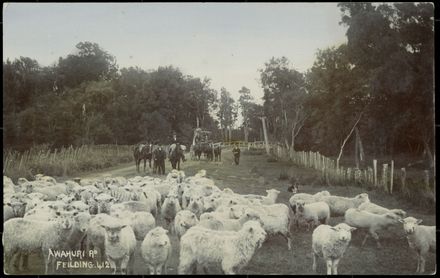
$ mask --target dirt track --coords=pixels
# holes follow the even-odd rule
[[[350,197],[366,191],[366,189],[354,187],[319,186],[319,175],[314,170],[295,167],[283,162],[267,162],[267,157],[263,155],[241,155],[241,164],[237,166],[232,164],[232,155],[230,151],[223,151],[221,162],[191,161],[188,155],[186,162],[181,165],[187,176],[191,176],[201,169],[207,170],[207,175],[215,180],[217,186],[221,188],[228,187],[238,193],[252,193],[266,195],[265,189],[275,188],[281,191],[278,202],[287,203],[291,194],[287,191],[287,182],[278,179],[282,168],[290,175],[300,176],[303,183],[308,185],[300,188],[301,192],[312,193],[327,189],[331,194]],[[379,234],[383,248],[378,250],[370,237],[363,249],[359,247],[364,234],[358,231],[353,234],[352,242],[338,268],[340,274],[414,274],[416,266],[415,254],[411,252],[399,226]],[[293,230],[292,252],[287,250],[286,242],[281,236],[274,237],[265,242],[262,247],[258,250],[248,265],[240,271],[240,274],[312,274],[311,239],[311,233],[304,230]],[[427,215],[413,209],[406,204],[380,191],[368,191],[371,201],[390,208],[401,208],[407,211],[409,215],[423,219],[425,225],[435,225],[435,215]],[[112,175],[130,177],[137,175],[134,163],[121,165],[105,171],[83,175],[82,178],[101,177]],[[168,274],[176,274],[179,257],[179,249],[177,237],[171,236],[171,241],[173,248],[173,255],[168,266]],[[135,261],[134,274],[148,274],[148,270],[143,262],[138,249]],[[29,273],[35,274],[44,272],[44,268],[40,257],[34,255],[29,261],[34,263]],[[434,271],[435,254],[430,254],[426,263],[426,271]],[[110,273],[103,270],[71,271],[71,273]],[[319,274],[325,274],[325,266],[323,260],[318,265]],[[219,267],[214,265],[209,269],[212,274],[221,274]],[[342,222],[343,218],[331,218],[330,225]],[[170,165],[167,161],[166,168],[166,173],[170,172]]]

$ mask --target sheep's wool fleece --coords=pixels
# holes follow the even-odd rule
[[[196,226],[188,230],[181,240],[181,256],[191,256],[198,261],[198,263],[203,264],[215,262],[220,263],[224,260],[226,260],[237,267],[238,269],[248,263],[254,254],[257,244],[252,238],[252,235],[243,229],[238,232],[226,231],[216,231]]]
[[[338,240],[338,232],[331,229],[331,226],[327,225],[319,225],[314,231],[312,236],[313,240],[312,246],[314,253],[322,257],[327,258],[339,258],[343,256],[350,241],[349,240],[344,242]]]
[[[162,233],[158,234],[159,230],[158,232],[157,228],[150,231],[146,236],[142,243],[141,248],[142,257],[151,265],[159,265],[167,261],[172,251],[170,241],[166,233]]]

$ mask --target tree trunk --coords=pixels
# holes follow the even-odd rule
[[[364,112],[361,112],[357,120],[351,130],[347,136],[344,140],[341,146],[340,152],[336,161],[336,167],[338,170],[339,166],[339,162],[342,155],[343,149],[347,141],[353,132],[356,126],[360,120],[363,113]]]
[[[249,131],[247,126],[244,126],[244,138],[245,142],[248,142]]]

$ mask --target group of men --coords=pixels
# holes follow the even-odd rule
[[[166,152],[162,146],[157,144],[159,142],[154,142],[152,145],[157,147],[153,147],[151,151],[152,151],[153,167],[153,173],[156,173],[160,175],[164,175],[165,173],[165,161],[167,156]],[[235,165],[239,165],[240,155],[241,151],[238,145],[236,144],[232,150]],[[174,133],[172,141],[170,145],[171,147],[169,151],[170,153],[172,149],[172,147],[177,146],[175,145],[180,145],[177,139],[177,137]],[[183,153],[182,154],[182,161],[185,161],[185,157]]]

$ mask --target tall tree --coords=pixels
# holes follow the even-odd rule
[[[224,88],[221,89],[220,97],[218,101],[218,107],[217,116],[219,120],[220,126],[221,127],[223,140],[231,140],[230,135],[230,131],[237,117],[237,109],[235,104],[235,100],[231,97],[230,93]]]
[[[290,149],[294,149],[295,139],[302,127],[307,116],[307,112],[304,108],[304,101],[307,91],[305,88],[305,82],[303,74],[292,68],[289,61],[285,56],[280,58],[272,58],[269,62],[265,63],[265,68],[260,70],[261,74],[261,81],[264,91],[264,104],[265,114],[268,118],[269,131],[271,131],[274,137],[278,142],[282,142]]]
[[[249,133],[250,117],[249,111],[253,98],[249,89],[243,86],[239,91],[240,96],[238,101],[240,106],[242,118],[243,120],[242,125],[244,132],[245,141],[248,142]]]

